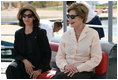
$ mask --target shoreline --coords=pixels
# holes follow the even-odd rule
[[[14,35],[16,30],[21,29],[19,28],[22,28],[17,25],[1,25],[1,39],[2,40],[10,42],[12,42],[13,44],[14,40],[14,36],[2,36],[4,34],[6,34],[11,35],[9,34],[13,35]],[[117,35],[115,36],[113,36],[113,42],[117,42]],[[108,42],[108,35],[104,35],[106,36],[100,40],[107,40]],[[57,34],[62,34],[64,32],[60,31],[56,33],[55,32],[55,36]]]
[[[55,19],[53,20],[59,19],[63,19],[63,10],[49,10],[37,9],[37,12],[41,19],[51,20]],[[16,19],[19,8],[12,8],[14,9],[1,10],[1,21],[9,21],[14,22],[12,21],[17,21],[17,17]],[[104,19],[108,18],[108,13],[102,13],[100,9],[97,9],[98,13],[97,11],[98,16],[102,19]],[[117,18],[117,8],[113,8],[113,18]]]

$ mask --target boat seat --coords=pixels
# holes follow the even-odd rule
[[[95,69],[95,75],[91,78],[96,79],[101,79],[106,78],[107,69],[108,63],[108,55],[104,50],[102,53],[102,59],[100,63]],[[51,77],[52,77],[56,74],[56,70],[52,69],[54,70],[50,70],[41,74],[36,78],[38,79],[51,79]],[[53,42],[50,43],[51,49],[52,51],[57,52],[58,50],[58,43],[51,43]],[[52,67],[55,66],[57,67],[55,61],[53,64],[52,62]]]
[[[100,63],[95,69],[95,73],[93,77],[93,79],[106,79],[107,76],[106,76],[108,65],[108,55],[104,50],[102,53],[102,59]]]

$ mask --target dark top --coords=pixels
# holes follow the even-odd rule
[[[46,35],[46,31],[43,29],[41,29],[37,27],[38,28],[34,28],[31,34],[26,35],[25,32],[25,28],[19,29],[21,30],[16,31],[15,35],[15,39],[14,46],[15,51],[13,55],[17,63],[18,62],[22,63],[21,60],[26,59],[28,59],[36,68],[33,70],[42,69],[43,72],[46,71],[50,69],[50,63],[49,65],[51,58],[51,48],[50,48],[48,40]]]
[[[99,16],[96,15],[92,20],[85,24],[97,25],[102,25],[101,21],[99,17]]]

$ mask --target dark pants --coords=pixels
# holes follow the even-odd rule
[[[7,67],[6,74],[7,79],[30,79],[30,76],[27,74],[23,63],[19,63],[13,62]]]
[[[67,74],[66,74],[62,72],[57,72],[55,76],[52,77],[52,79],[91,79],[92,78],[94,73],[92,72],[82,72],[78,73],[80,72],[74,74],[72,77],[68,77]]]

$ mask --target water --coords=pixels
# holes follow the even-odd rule
[[[103,29],[104,29],[105,35],[106,36],[108,36],[108,19],[104,20],[101,20]],[[113,24],[113,36],[117,36],[117,18],[116,18],[115,19],[114,18],[112,22]]]
[[[18,21],[16,16],[1,16],[1,21],[3,22],[7,21],[5,22],[14,22]]]
[[[102,26],[104,31],[106,37],[107,35],[108,37],[108,19],[103,19],[102,21],[101,19],[102,24],[101,28]],[[117,36],[117,18],[114,18],[113,21],[113,36]],[[69,27],[68,27],[67,30],[71,28]],[[97,27],[97,26],[96,25],[96,27]]]
[[[108,19],[102,19],[101,22],[102,22],[102,26],[104,30],[105,35],[107,38],[108,34]],[[113,37],[117,37],[117,18],[113,18],[113,32],[112,30],[113,34]],[[10,22],[8,21],[13,22],[15,21],[16,22],[17,21],[16,17],[12,17],[8,18],[7,17],[3,17],[2,16],[1,21],[7,21]],[[67,28],[69,28],[68,26]],[[62,29],[62,31],[63,31],[63,30]]]

